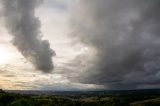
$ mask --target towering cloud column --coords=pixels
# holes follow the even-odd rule
[[[42,40],[41,37],[42,36],[40,30],[41,23],[37,17],[35,17],[35,10],[36,6],[43,0],[2,0],[3,9],[6,26],[9,32],[13,37],[13,43],[25,58],[31,62],[35,67],[37,70],[41,70],[44,72],[51,72],[52,69],[53,71],[54,65],[53,67],[52,57],[54,53],[54,52],[50,47],[50,45],[48,41],[46,40]]]

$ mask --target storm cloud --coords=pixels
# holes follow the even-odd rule
[[[13,37],[12,41],[14,46],[19,50],[24,57],[34,65],[37,70],[41,70],[44,72],[50,72],[53,70],[54,66],[53,67],[52,57],[55,53],[54,52],[50,47],[48,40],[43,40],[42,37],[42,33],[40,32],[40,28],[41,24],[39,20],[35,15],[35,10],[38,5],[43,1],[41,0],[1,0],[4,18],[5,19],[6,27],[7,28],[9,32]]]
[[[73,78],[73,81],[78,81],[84,83],[102,84],[111,89],[131,89],[142,88],[145,86],[153,88],[160,85],[160,28],[160,10],[160,0],[76,0],[72,6],[71,27],[71,31],[72,37],[76,38],[77,41],[82,43],[86,45],[87,47],[92,48],[96,51],[92,60],[92,63],[88,62],[86,65],[89,67],[85,70],[78,76],[80,77]],[[86,59],[82,57],[80,61],[85,61]],[[87,52],[88,56],[91,53]]]

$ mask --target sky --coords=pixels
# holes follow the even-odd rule
[[[150,1],[146,0],[98,0],[11,0],[0,0],[0,78],[0,88],[11,90],[81,90],[120,89],[139,89],[160,88],[160,45],[159,30],[160,22],[159,24],[160,14],[159,10],[160,8],[160,0],[154,0]]]

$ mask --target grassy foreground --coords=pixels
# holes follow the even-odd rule
[[[9,93],[1,92],[0,95],[0,106],[160,106],[160,95],[158,94],[153,93],[149,93],[135,94],[137,93],[120,95],[119,94],[109,95],[84,95],[86,94],[76,96],[56,95],[37,95],[21,94]]]

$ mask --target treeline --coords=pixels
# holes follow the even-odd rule
[[[118,101],[117,101],[113,99],[113,101],[107,102],[99,101],[98,103],[97,101],[93,102],[86,102],[77,100],[65,99],[63,97],[59,98],[57,98],[50,96],[36,96],[26,95],[14,94],[10,94],[2,93],[4,94],[0,94],[0,106],[116,106],[118,105]]]
[[[2,93],[4,94],[0,94],[0,106],[117,106],[121,104],[122,105],[118,99],[114,98],[112,100],[108,101],[96,101],[90,102],[77,100],[67,99],[62,98],[64,97],[59,98],[61,97],[56,98],[52,96],[36,96],[26,95],[14,94]]]
[[[88,97],[85,98],[84,96],[79,98],[80,99],[68,98],[61,96],[49,96],[45,95],[41,96],[35,95],[24,95],[20,94],[8,93],[1,92],[0,95],[0,106],[131,106],[160,106],[160,99],[156,99],[156,100],[153,98],[160,98],[160,96],[158,95],[126,95],[121,96],[97,97],[93,97],[93,99],[90,98],[92,98],[91,96],[88,100]],[[152,100],[147,100],[147,99],[151,99]],[[138,102],[138,101],[142,101],[143,102]],[[104,99],[105,98],[107,99]]]

